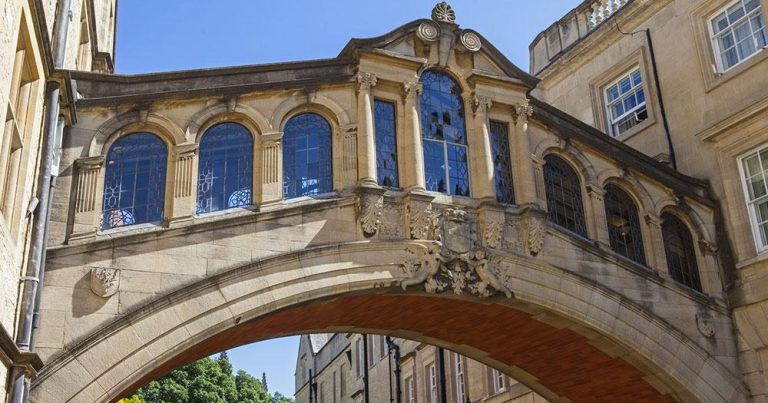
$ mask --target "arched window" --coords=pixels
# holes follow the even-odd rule
[[[284,198],[286,199],[331,192],[332,188],[331,128],[325,119],[315,113],[304,113],[291,118],[285,125],[283,137],[283,174]]]
[[[691,235],[689,229],[678,217],[670,213],[663,213],[661,217],[662,221],[662,232],[669,272],[673,279],[682,284],[697,291],[701,291],[701,286],[695,252]]]
[[[420,80],[423,86],[423,90],[420,99],[422,136],[423,141],[426,189],[453,195],[470,196],[470,185],[468,163],[468,153],[463,102],[459,85],[448,75],[430,70],[423,73]]]
[[[645,258],[639,219],[637,208],[632,198],[625,192],[617,186],[609,183],[605,188],[604,202],[611,248],[616,252],[628,258],[641,264],[645,264]]]
[[[155,135],[147,133],[134,133],[121,138],[112,144],[107,155],[101,227],[102,230],[136,224],[162,221],[163,213],[167,158],[167,148],[164,142]]]
[[[568,163],[555,155],[547,155],[545,159],[545,164],[543,170],[544,175],[549,218],[551,222],[573,232],[586,237],[586,233],[581,186],[578,176]]]
[[[251,133],[242,125],[235,123],[221,123],[210,128],[206,131],[201,139],[199,149],[198,190],[196,212],[205,213],[250,205],[252,198],[252,173],[253,139]]]

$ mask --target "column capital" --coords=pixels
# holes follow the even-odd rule
[[[658,216],[652,213],[647,213],[644,217],[646,224],[651,225],[649,226],[661,227],[662,221],[662,219]]]
[[[198,143],[186,143],[184,144],[176,145],[174,148],[174,152],[177,158],[183,158],[195,155],[198,149]]]
[[[475,116],[481,115],[487,113],[493,105],[493,102],[491,97],[479,95],[475,95],[472,101]]]
[[[283,136],[283,132],[271,132],[269,133],[262,133],[260,136],[260,141],[263,143],[279,143],[281,140]]]
[[[75,164],[78,169],[88,170],[89,169],[100,169],[103,165],[105,160],[105,156],[101,155],[97,156],[81,158],[75,160]]]
[[[514,105],[512,112],[513,119],[516,124],[527,124],[529,118],[533,113],[533,108],[530,104],[528,100],[523,101],[525,102]]]
[[[417,82],[411,82],[403,83],[401,91],[401,95],[404,101],[414,100],[420,95],[423,90],[423,86],[421,82],[415,81]]]
[[[375,74],[367,72],[360,72],[356,75],[357,89],[358,92],[363,91],[370,91],[371,87],[376,86],[377,82],[377,77]]]

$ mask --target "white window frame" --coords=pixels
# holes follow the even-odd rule
[[[364,356],[365,352],[364,349],[364,344],[361,338],[356,341],[356,354],[357,358],[356,367],[356,372],[357,378],[362,378],[364,373]],[[364,337],[366,336],[361,336]]]
[[[429,387],[429,403],[438,403],[437,388],[437,374],[436,367],[434,362],[427,367]]]
[[[735,5],[740,3],[743,8],[745,0],[736,0],[719,9],[715,12],[711,14],[711,17],[707,19],[707,24],[711,45],[713,48],[716,69],[718,74],[722,74],[738,66],[761,52],[767,50],[768,46],[758,47],[752,27],[749,21],[750,31],[750,39],[754,42],[755,52],[748,55],[730,67],[726,68],[723,62],[723,54],[725,50],[721,49],[719,38],[729,31],[732,35],[735,27],[747,20],[749,20],[756,15],[761,15],[763,23],[763,32],[768,35],[768,28],[765,27],[767,17],[763,14],[761,2],[758,0],[758,7],[734,22],[729,24],[726,28],[717,33],[714,32],[713,23],[715,19],[725,12],[727,16],[727,10]],[[738,46],[734,36],[734,49]],[[739,57],[737,49],[737,58]]]
[[[406,378],[406,384],[407,402],[410,403],[416,403],[415,388],[415,384],[413,376],[410,376]]]
[[[498,393],[503,392],[506,388],[506,382],[505,375],[496,369],[492,369],[492,373],[493,391],[494,393]]]
[[[768,233],[765,234],[765,243],[763,243],[763,237],[761,233],[761,226],[757,217],[756,208],[761,201],[768,201],[768,194],[762,196],[753,200],[750,195],[747,173],[745,166],[746,160],[757,154],[762,176],[767,188],[768,188],[768,175],[765,174],[765,171],[768,167],[764,167],[760,158],[760,152],[768,152],[768,144],[763,146],[742,155],[737,159],[739,168],[739,173],[749,217],[756,249],[760,253],[768,251]]]
[[[465,403],[466,397],[465,383],[464,372],[464,366],[462,360],[462,356],[457,353],[454,353],[454,357],[455,359],[454,363],[456,390],[456,403]]]
[[[617,138],[627,133],[650,118],[650,112],[648,109],[648,94],[645,88],[645,80],[641,66],[635,65],[623,73],[615,80],[604,86],[602,91],[605,109],[608,133],[612,138]],[[643,101],[634,106],[630,111],[625,110],[623,114],[613,119],[612,106],[624,101],[630,95],[634,96],[641,89],[643,93]],[[631,83],[632,76],[636,71],[640,77],[640,83],[631,87],[628,91],[619,95],[615,100],[610,100],[609,95],[609,89],[614,86],[619,86],[619,83],[626,78],[629,78]],[[646,119],[640,120],[630,128],[618,134],[614,126],[619,122],[633,115],[635,115],[645,107]]]

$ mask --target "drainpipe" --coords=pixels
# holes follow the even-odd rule
[[[313,374],[311,369],[309,369],[309,403],[313,403],[313,393],[315,390],[315,385],[313,377]]]
[[[49,81],[46,88],[44,133],[42,141],[42,147],[38,195],[39,202],[36,214],[33,214],[33,222],[29,260],[25,275],[20,279],[25,283],[22,291],[19,328],[17,332],[16,343],[21,351],[33,351],[34,325],[42,292],[47,228],[50,216],[51,196],[55,183],[53,170],[54,158],[54,149],[58,132],[60,84],[55,81]],[[56,16],[57,24],[53,49],[53,67],[60,70],[63,66],[71,11],[71,0],[62,0]],[[11,403],[22,403],[28,400],[29,382],[22,370],[14,372],[13,390],[11,396]]]
[[[402,395],[401,374],[401,370],[400,363],[401,353],[400,346],[393,341],[391,337],[387,336],[386,341],[391,351],[393,351],[393,359],[395,363],[395,368],[394,372],[395,376],[395,386],[396,390],[395,394],[396,398],[396,403],[402,403]]]
[[[439,374],[440,380],[440,399],[441,403],[447,403],[446,373],[445,366],[445,352],[442,347],[438,347]]]
[[[364,386],[364,402],[369,403],[369,380],[368,378],[369,374],[368,366],[369,368],[368,351],[368,335],[363,334],[363,345],[364,367],[364,372],[363,376]]]

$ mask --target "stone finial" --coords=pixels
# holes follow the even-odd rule
[[[443,1],[435,5],[432,11],[431,15],[432,19],[438,22],[445,22],[455,24],[456,22],[456,17],[455,13],[451,7],[447,2]]]

